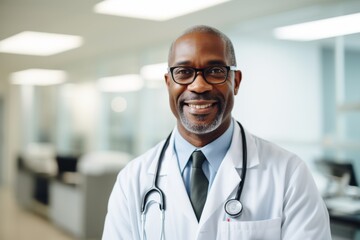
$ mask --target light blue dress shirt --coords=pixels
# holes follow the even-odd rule
[[[206,177],[208,178],[209,182],[209,189],[210,189],[220,165],[228,150],[230,146],[234,129],[234,124],[232,119],[230,126],[221,136],[205,146],[201,148],[197,148],[185,140],[178,131],[179,130],[175,129],[174,134],[174,150],[177,156],[178,164],[188,195],[190,196],[190,187],[191,165],[192,164],[190,158],[193,151],[197,150],[201,150],[205,156],[207,160],[203,164],[202,168]]]

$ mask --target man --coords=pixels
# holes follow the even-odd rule
[[[168,90],[171,109],[177,120],[177,124],[166,147],[162,141],[157,146],[128,164],[120,173],[110,197],[103,236],[103,240],[128,239],[179,239],[183,240],[202,239],[250,239],[273,240],[279,239],[296,240],[331,240],[327,211],[310,174],[304,163],[296,156],[243,130],[231,116],[234,100],[241,82],[241,72],[235,68],[236,62],[232,43],[224,34],[213,28],[205,26],[195,26],[187,31],[174,41],[170,49],[168,61],[169,67],[165,80]],[[236,199],[239,184],[243,184],[240,199],[243,207],[241,213],[232,215],[224,210],[241,210],[241,206],[227,207],[226,202],[231,199]],[[161,190],[160,195],[158,189],[149,191],[154,184]],[[158,174],[156,172],[158,162],[161,161]],[[165,198],[162,204],[161,193]]]

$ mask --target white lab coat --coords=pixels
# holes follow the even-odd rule
[[[266,141],[252,135],[246,131],[248,158],[247,172],[243,192],[241,198],[244,208],[241,216],[229,221],[224,209],[224,203],[235,196],[239,183],[242,164],[242,149],[240,129],[236,123],[231,145],[220,167],[209,191],[200,221],[198,222],[194,213],[180,173],[176,157],[173,148],[173,138],[170,139],[170,143],[165,155],[159,175],[159,186],[165,194],[166,207],[164,224],[166,240],[208,240],[217,239],[262,240],[331,240],[328,213],[309,171],[304,163],[296,156]],[[110,197],[102,240],[130,240],[141,239],[141,204],[144,193],[151,187],[159,154],[164,142],[129,163],[119,174]],[[160,239],[161,222],[160,217],[160,211],[157,205],[153,205],[149,210],[146,219],[146,230],[147,240]],[[158,195],[153,195],[155,200]]]

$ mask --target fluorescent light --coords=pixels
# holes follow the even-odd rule
[[[164,79],[164,75],[167,71],[168,64],[165,61],[164,63],[160,63],[148,65],[143,66],[140,71],[140,76],[141,74],[142,78],[146,80],[146,87],[149,88],[157,89],[165,86]]]
[[[101,91],[108,92],[125,92],[136,91],[140,90],[143,86],[144,84],[142,79],[139,75],[135,74],[130,74],[126,75],[123,75],[107,77],[102,78],[98,80],[98,85]]]
[[[230,0],[195,0],[197,1],[190,0],[174,1],[164,0],[134,0],[130,1],[120,0],[106,0],[95,5],[94,10],[95,12],[103,14],[115,15],[134,18],[146,19],[160,21],[164,21],[173,18],[177,17],[207,8],[213,6],[229,1]]]
[[[337,17],[320,20],[298,24],[282,27],[275,29],[274,32],[275,37],[282,39],[304,41],[308,41],[322,39],[351,34],[360,32],[360,13],[353,14]]]
[[[59,34],[47,33],[39,32],[25,31],[0,41],[0,52],[4,52],[9,53],[30,55],[47,56],[52,55],[72,49],[81,46],[83,42],[82,38],[78,36]]]
[[[164,75],[167,71],[168,64],[165,61],[164,63],[160,63],[156,64],[146,65],[141,68],[140,73],[143,79],[153,81],[160,81],[164,80]]]
[[[43,86],[50,85],[59,84],[65,81],[66,79],[66,74],[64,71],[60,70],[38,69],[29,69],[21,71],[15,72],[10,75],[10,80],[12,84],[27,85],[38,85]]]

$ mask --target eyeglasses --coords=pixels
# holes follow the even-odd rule
[[[186,85],[191,84],[195,80],[197,76],[197,72],[202,72],[203,77],[207,83],[215,85],[216,84],[220,84],[224,83],[227,79],[229,71],[234,70],[236,70],[236,66],[211,66],[204,68],[197,68],[181,66],[176,66],[174,67],[170,67],[169,70],[171,74],[173,81],[181,85]]]

